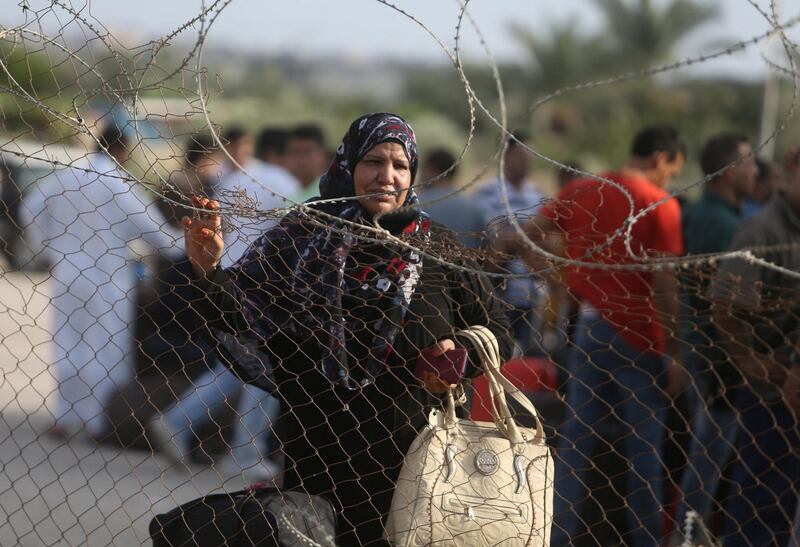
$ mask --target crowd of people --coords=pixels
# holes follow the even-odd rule
[[[514,133],[505,145],[501,176],[463,193],[455,154],[443,148],[419,153],[413,129],[398,116],[378,113],[357,118],[333,152],[317,125],[264,129],[255,140],[241,128],[227,128],[218,141],[197,135],[186,142],[183,166],[170,179],[159,208],[136,192],[122,169],[132,145],[120,129],[108,127],[85,163],[56,171],[27,194],[22,208],[27,238],[43,242],[52,267],[53,369],[57,383],[54,434],[68,438],[80,429],[97,440],[114,431],[105,413],[116,389],[133,379],[135,289],[128,248],[138,239],[173,260],[182,280],[172,290],[195,314],[195,326],[181,325],[210,348],[202,372],[148,423],[152,446],[182,465],[191,466],[198,428],[232,400],[238,400],[234,430],[218,469],[328,497],[337,509],[339,542],[344,545],[379,543],[397,472],[412,438],[448,386],[435,378],[414,378],[410,365],[424,348],[441,352],[466,343],[454,334],[469,325],[484,325],[496,334],[504,360],[523,355],[544,357],[562,368],[565,414],[552,441],[556,461],[553,545],[567,545],[587,535],[583,506],[595,455],[612,440],[600,438],[600,421],[615,418],[625,473],[626,528],[618,536],[628,546],[661,545],[666,537],[702,544],[717,536],[727,545],[785,545],[800,540],[798,494],[800,390],[800,316],[795,308],[800,263],[800,148],[789,151],[784,167],[756,157],[751,139],[731,132],[709,138],[698,158],[705,180],[701,197],[691,203],[673,197],[666,189],[691,159],[679,131],[668,125],[648,126],[633,136],[629,159],[620,167],[588,177],[571,161],[559,174],[558,193],[548,198],[535,181],[529,135]],[[424,242],[453,235],[464,251],[454,267],[370,236],[363,228],[377,225],[392,234]],[[680,407],[690,433],[678,475],[667,473],[665,447],[674,434],[666,414]],[[557,309],[567,350],[557,355],[542,340],[545,310]],[[681,257],[751,249],[757,259],[744,253],[679,268]],[[689,515],[697,522],[689,539],[681,537]],[[318,216],[296,208],[284,215],[275,213],[303,202]],[[466,380],[482,373],[471,357]],[[250,205],[225,210],[243,199]],[[664,511],[677,499],[676,512]]]

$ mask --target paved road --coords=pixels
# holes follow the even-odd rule
[[[138,546],[148,543],[147,527],[154,514],[166,511],[178,504],[223,488],[223,479],[211,468],[191,470],[170,468],[165,460],[145,452],[99,447],[80,437],[64,441],[44,435],[52,421],[47,406],[55,383],[47,367],[50,357],[50,337],[48,332],[47,279],[45,274],[5,273],[0,272],[0,430],[0,547],[53,545]],[[224,484],[226,490],[240,489],[243,485],[239,477]]]

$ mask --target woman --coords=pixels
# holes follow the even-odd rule
[[[439,380],[426,375],[423,388],[412,372],[422,349],[434,347],[440,353],[456,347],[455,332],[470,325],[483,324],[496,333],[506,358],[512,350],[505,315],[485,279],[473,273],[441,265],[400,245],[355,238],[358,225],[374,226],[373,221],[419,247],[445,231],[427,220],[411,187],[417,170],[417,148],[413,131],[405,121],[390,113],[365,114],[352,123],[320,185],[321,200],[329,200],[309,207],[330,216],[294,211],[261,237],[234,266],[224,271],[218,266],[223,247],[217,203],[196,197],[196,206],[209,211],[192,219],[185,218],[186,247],[200,286],[205,292],[204,311],[223,339],[232,335],[258,344],[268,357],[268,368],[262,359],[239,359],[231,365],[244,379],[277,393],[284,407],[279,432],[286,460],[283,486],[329,497],[338,511],[337,538],[342,546],[381,543],[384,518],[389,509],[395,481],[407,449],[425,419],[426,407],[439,402],[434,393],[448,388]],[[468,375],[478,371],[468,367]]]

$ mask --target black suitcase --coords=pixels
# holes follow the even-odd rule
[[[331,503],[324,498],[293,491],[282,491],[276,488],[262,487],[251,487],[244,490],[232,493],[209,495],[186,503],[166,513],[158,515],[150,522],[149,531],[154,547],[240,547],[248,546],[269,547],[308,546],[312,545],[335,546],[335,514]]]

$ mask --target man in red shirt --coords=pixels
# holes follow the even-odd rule
[[[685,163],[685,146],[675,129],[668,126],[652,126],[636,134],[630,158],[622,169],[601,174],[600,178],[583,178],[570,182],[544,210],[525,227],[530,238],[555,254],[573,261],[563,269],[563,279],[571,295],[580,302],[581,311],[570,359],[570,376],[567,386],[567,416],[562,428],[556,470],[553,545],[566,545],[579,534],[580,502],[589,495],[584,486],[599,439],[594,431],[601,420],[612,413],[624,426],[624,455],[629,461],[627,500],[629,527],[626,545],[657,545],[663,538],[661,508],[662,495],[660,454],[665,428],[667,378],[677,382],[680,369],[672,358],[679,353],[674,340],[678,303],[677,281],[673,269],[655,267],[653,261],[683,254],[680,206],[664,189]],[[530,262],[541,264],[543,256],[537,253]]]

